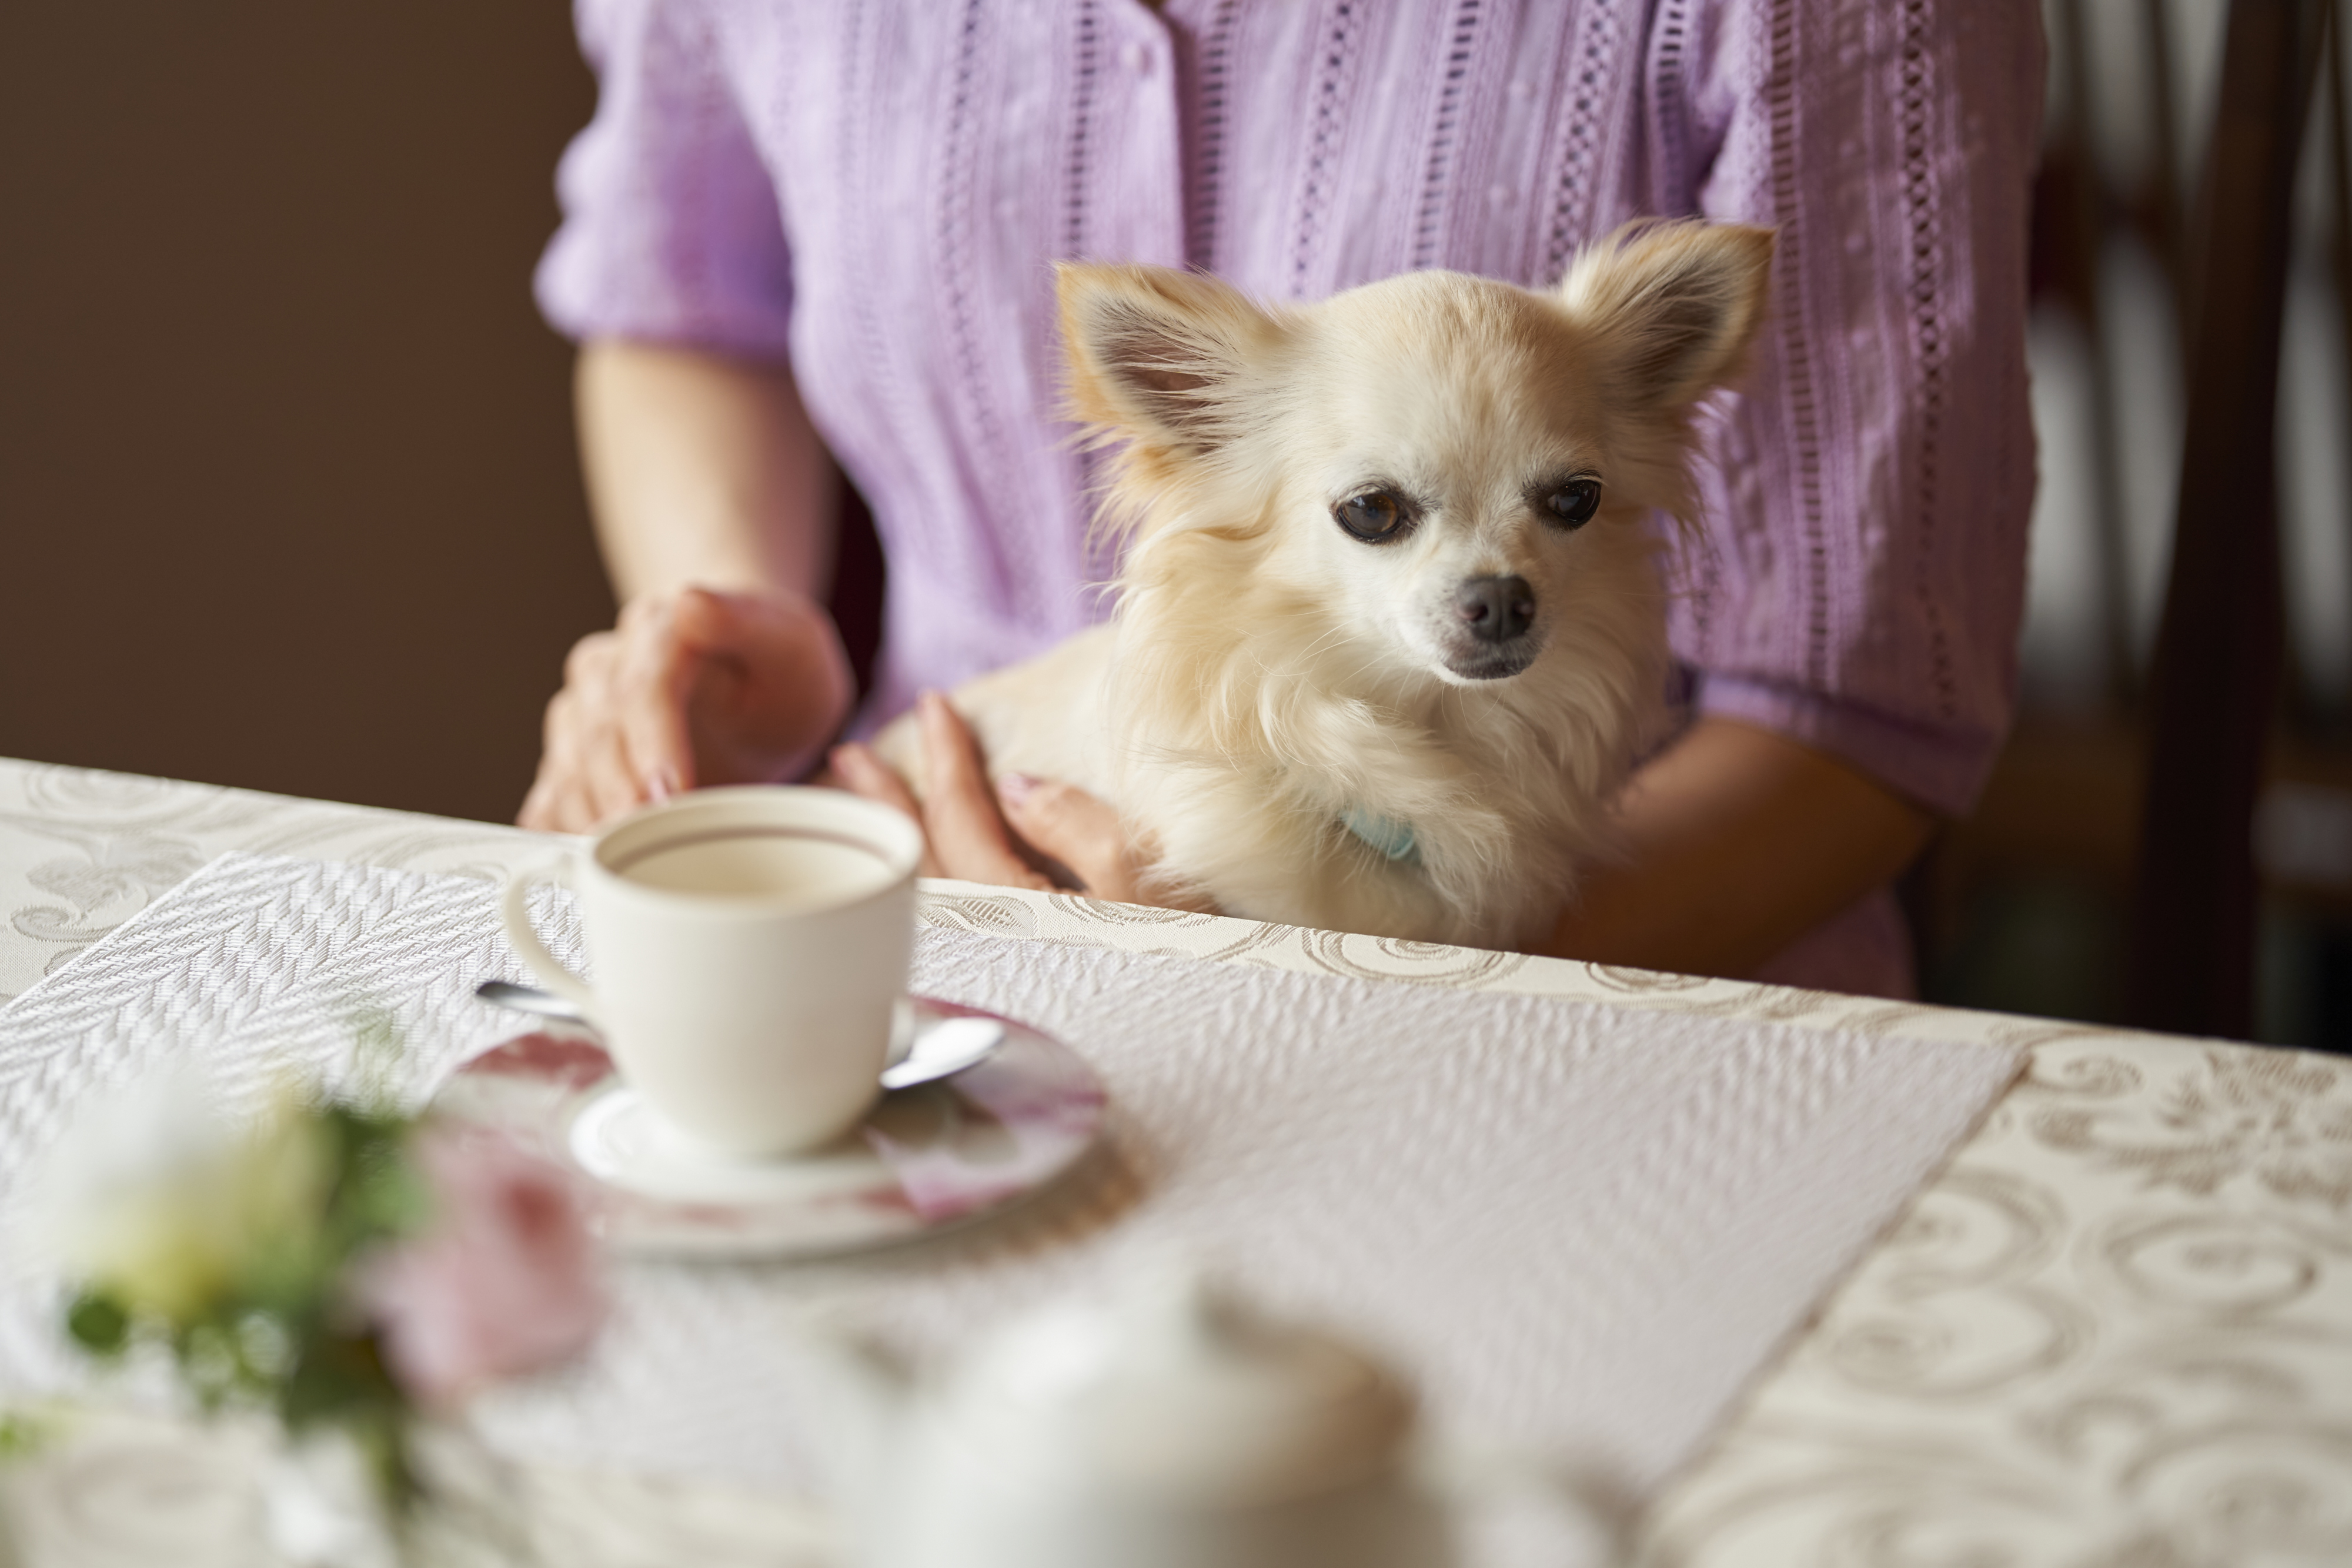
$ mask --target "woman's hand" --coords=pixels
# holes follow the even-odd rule
[[[582,832],[636,805],[698,787],[789,779],[798,776],[837,730],[851,703],[855,687],[837,633],[823,608],[784,590],[752,594],[692,587],[642,595],[626,605],[614,630],[583,638],[567,659],[564,685],[546,708],[542,763],[518,820],[526,828]]]
[[[919,803],[899,776],[868,747],[855,743],[835,748],[830,759],[836,779],[853,792],[904,811],[924,829],[928,844],[922,874],[1043,890],[1076,883],[1090,896],[1116,902],[1139,902],[1138,887],[1142,867],[1112,807],[1073,785],[1009,774],[991,789],[976,737],[943,697],[926,693],[917,705],[925,759],[925,799]]]

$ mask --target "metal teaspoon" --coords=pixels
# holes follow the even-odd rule
[[[989,1019],[961,1017],[940,1019],[916,1032],[904,1055],[885,1068],[878,1080],[885,1090],[898,1090],[951,1076],[984,1060],[1003,1043],[1005,1030],[1001,1022]],[[502,980],[488,980],[477,987],[476,996],[492,1004],[574,1022],[585,1022],[578,1009],[566,999],[545,990]]]

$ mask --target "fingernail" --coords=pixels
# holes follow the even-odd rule
[[[667,764],[654,770],[646,781],[646,791],[649,800],[657,803],[668,800],[680,791],[679,781],[675,770]]]
[[[997,781],[997,790],[1001,800],[1010,805],[1019,805],[1036,789],[1041,781],[1024,773],[1014,772],[1001,776]]]

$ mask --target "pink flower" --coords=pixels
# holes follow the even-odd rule
[[[390,1250],[364,1273],[360,1295],[383,1332],[391,1369],[410,1396],[425,1406],[447,1407],[489,1383],[545,1368],[577,1355],[592,1340],[606,1313],[594,1250],[572,1188],[561,1172],[497,1139],[427,1124],[412,1140],[411,1152],[434,1193],[435,1215],[426,1231]]]

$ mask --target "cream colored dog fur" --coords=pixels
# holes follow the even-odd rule
[[[1694,522],[1691,411],[1738,371],[1761,312],[1772,239],[1764,229],[1681,223],[1629,228],[1585,249],[1553,295],[1445,271],[1411,272],[1304,307],[1265,307],[1211,277],[1139,266],[1064,265],[1057,279],[1075,413],[1113,454],[1102,518],[1125,542],[1112,622],[950,695],[983,742],[991,770],[1068,779],[1111,800],[1154,862],[1148,883],[1162,895],[1260,919],[1409,938],[1512,948],[1541,937],[1573,892],[1580,866],[1611,852],[1612,796],[1661,727],[1668,658],[1655,515]],[[919,737],[903,722],[881,737],[882,754],[919,786]]]

